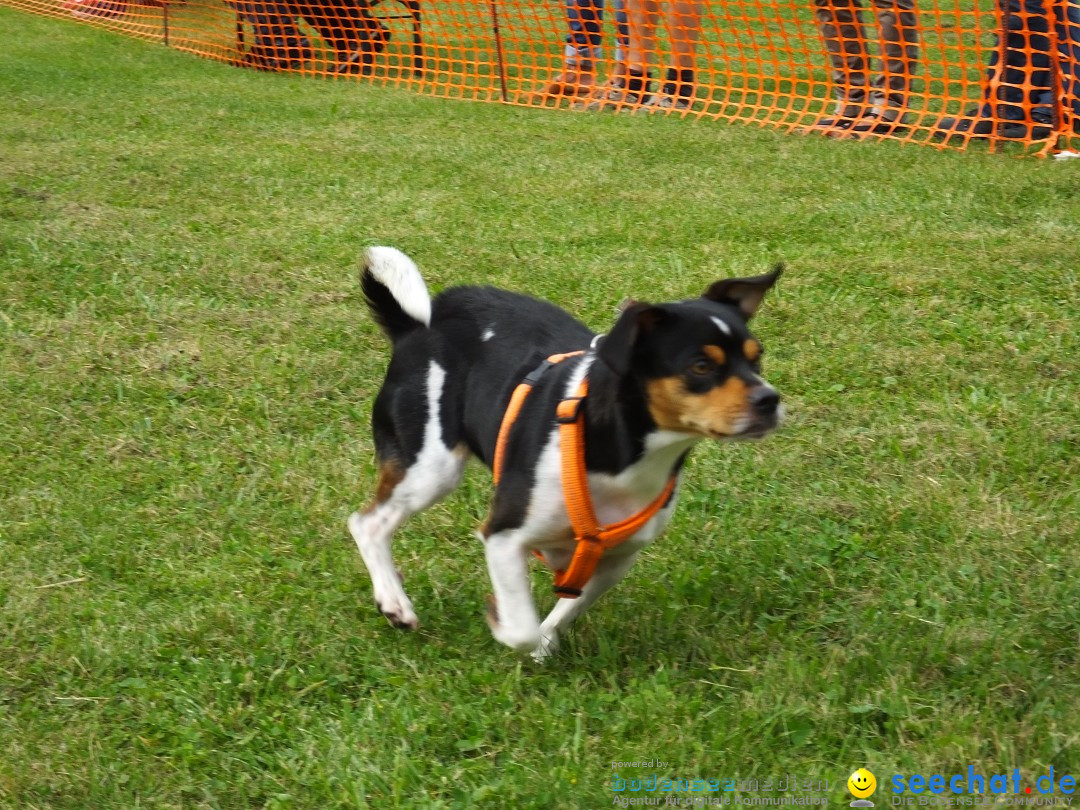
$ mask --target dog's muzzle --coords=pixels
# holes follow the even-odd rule
[[[748,437],[761,437],[772,431],[779,425],[783,412],[780,395],[775,389],[765,384],[754,387],[749,393],[747,398],[750,412],[750,422],[742,434]]]

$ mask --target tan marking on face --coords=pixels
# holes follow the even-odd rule
[[[757,360],[761,354],[761,345],[754,339],[751,338],[744,341],[743,348],[744,355],[751,363]]]
[[[396,460],[387,460],[380,468],[375,495],[371,504],[364,510],[364,514],[371,512],[379,505],[389,500],[395,487],[405,478],[405,471]]]
[[[703,347],[703,352],[707,357],[718,365],[724,365],[726,362],[726,354],[721,347],[713,345],[708,345]]]
[[[686,430],[681,421],[683,402],[687,395],[683,381],[676,377],[666,377],[649,381],[646,386],[649,412],[655,422],[661,429],[676,430]]]
[[[658,427],[668,430],[693,433],[708,437],[713,437],[734,435],[737,423],[749,414],[747,399],[749,388],[741,379],[734,377],[702,394],[695,394],[688,391],[682,379],[678,377],[667,377],[650,381],[646,386],[650,414]]]

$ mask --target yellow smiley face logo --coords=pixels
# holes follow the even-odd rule
[[[859,799],[865,799],[872,795],[876,789],[876,779],[872,772],[865,768],[860,768],[851,774],[847,783],[848,789],[852,795]]]

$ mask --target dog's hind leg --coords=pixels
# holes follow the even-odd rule
[[[375,500],[367,509],[352,514],[348,521],[348,527],[372,579],[375,601],[378,608],[395,627],[415,629],[418,623],[412,604],[404,590],[400,575],[394,564],[391,547],[394,532],[411,514],[392,498],[393,489],[403,481],[404,473],[396,463],[388,462],[381,467]]]
[[[411,602],[404,590],[401,577],[394,564],[391,547],[394,532],[411,516],[440,500],[458,485],[467,455],[464,447],[454,450],[443,448],[436,463],[441,473],[435,477],[432,473],[430,454],[424,459],[427,463],[420,470],[415,464],[405,473],[393,462],[386,462],[381,469],[375,500],[369,507],[350,516],[348,527],[372,579],[375,601],[379,609],[395,628],[416,629],[418,621]]]
[[[375,601],[379,609],[396,628],[416,629],[418,622],[413,606],[404,589],[401,577],[394,564],[391,549],[393,534],[409,517],[441,500],[460,483],[468,451],[463,444],[452,448],[445,445],[440,422],[439,407],[445,374],[439,365],[431,362],[427,383],[427,411],[422,445],[414,460],[406,467],[391,454],[386,454],[380,464],[379,479],[374,500],[368,508],[349,517],[348,526],[372,579]]]

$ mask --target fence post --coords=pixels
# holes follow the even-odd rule
[[[1069,117],[1066,113],[1066,83],[1063,73],[1062,58],[1062,46],[1069,48],[1069,57],[1072,53],[1069,40],[1068,11],[1066,0],[1047,0],[1048,34],[1050,45],[1050,68],[1054,99],[1052,125],[1054,130],[1053,145],[1060,146],[1063,137],[1068,135],[1066,127]],[[1065,41],[1062,42],[1061,34],[1065,34]]]
[[[499,23],[496,4],[498,0],[490,0],[490,8],[492,20],[493,31],[495,40],[501,92],[502,101],[507,103],[508,97],[504,57]]]

